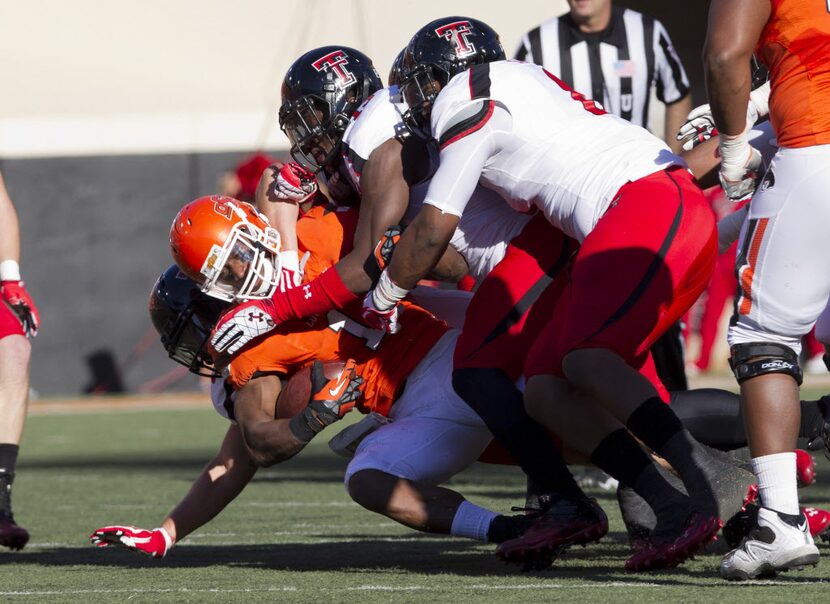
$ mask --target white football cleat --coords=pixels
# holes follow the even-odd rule
[[[817,564],[819,559],[819,552],[813,541],[806,518],[802,512],[798,517],[791,516],[787,518],[797,518],[797,526],[787,521],[776,511],[761,507],[758,514],[757,524],[743,541],[739,547],[725,555],[721,562],[720,573],[722,577],[731,580],[744,580],[753,578],[774,576],[777,572]]]

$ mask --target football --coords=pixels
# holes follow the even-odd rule
[[[283,382],[282,388],[278,396],[275,408],[275,418],[280,419],[288,419],[302,411],[308,404],[311,393],[311,363],[296,372],[287,380]],[[327,380],[339,377],[345,365],[344,361],[327,361],[322,363],[323,367],[323,372]]]

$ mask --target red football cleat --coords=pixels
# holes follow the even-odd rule
[[[826,540],[828,539],[828,526],[830,526],[830,512],[819,508],[809,507],[804,507],[800,509],[806,517],[811,535],[815,538],[820,536]]]
[[[539,569],[543,562],[546,567],[563,549],[573,545],[582,545],[599,540],[608,533],[608,519],[604,512],[594,499],[569,499],[563,498],[550,505],[534,523],[519,537],[503,542],[496,550],[497,557],[505,562],[520,564],[526,569]]]
[[[625,567],[626,571],[640,572],[659,569],[672,568],[691,558],[713,540],[723,524],[721,520],[715,516],[692,513],[686,523],[686,527],[682,534],[671,543],[657,543],[632,555],[626,562]]]
[[[796,459],[797,479],[799,487],[805,487],[814,484],[816,480],[815,461],[808,451],[800,449],[796,449]]]
[[[0,514],[0,546],[4,546],[14,550],[20,550],[25,546],[29,539],[29,535],[26,530],[15,523],[13,517],[5,514]]]

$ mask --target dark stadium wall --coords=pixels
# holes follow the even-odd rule
[[[179,207],[197,196],[216,192],[217,178],[243,157],[238,153],[147,155],[2,160],[0,166],[20,218],[22,249],[21,269],[24,279],[41,312],[42,326],[34,344],[30,386],[41,396],[80,394],[98,380],[106,389],[133,392],[175,367],[161,348],[156,337],[148,335],[151,328],[147,312],[148,294],[159,273],[171,263],[167,240],[170,224]],[[193,388],[197,382],[189,377],[175,384],[179,388]]]

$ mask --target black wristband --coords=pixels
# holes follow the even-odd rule
[[[304,444],[308,443],[325,427],[316,419],[309,406],[289,420],[289,429],[298,441]]]

